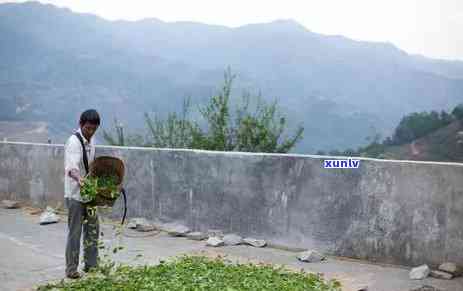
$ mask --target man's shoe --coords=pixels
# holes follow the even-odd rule
[[[87,273],[91,272],[96,268],[94,267],[89,267],[85,266],[83,269],[84,272]]]
[[[66,275],[67,278],[72,279],[78,279],[82,277],[82,275],[77,271],[67,274]]]

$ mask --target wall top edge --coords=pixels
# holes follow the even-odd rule
[[[396,163],[415,164],[438,165],[445,165],[463,167],[463,163],[449,162],[424,161],[404,160],[377,159],[373,158],[361,157],[337,156],[319,155],[301,154],[291,153],[287,154],[275,153],[261,153],[239,152],[230,152],[216,151],[192,149],[166,148],[131,147],[97,145],[96,148],[109,149],[138,150],[143,151],[162,151],[185,152],[199,153],[204,154],[238,156],[259,156],[282,157],[310,158],[313,159],[351,159],[365,161],[371,161],[385,163]],[[36,146],[58,148],[65,147],[61,144],[33,143],[22,142],[0,141],[0,145],[19,145]]]

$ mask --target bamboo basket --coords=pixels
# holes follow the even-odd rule
[[[112,198],[110,189],[101,189],[97,194],[96,198],[92,201],[87,203],[87,205],[92,206],[107,206],[112,207],[120,195],[122,189],[122,185],[125,172],[125,167],[123,161],[117,158],[108,156],[97,157],[89,166],[89,176],[94,177],[115,176],[116,178],[117,189],[119,195],[115,195]]]

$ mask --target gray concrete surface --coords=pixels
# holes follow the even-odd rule
[[[113,260],[130,264],[155,264],[160,261],[184,254],[200,254],[208,256],[222,256],[234,262],[261,262],[282,265],[295,270],[303,269],[308,272],[324,273],[326,278],[337,278],[343,285],[343,290],[355,290],[362,286],[368,286],[370,291],[400,291],[421,286],[425,284],[434,286],[446,291],[456,291],[463,290],[463,278],[448,280],[427,279],[419,281],[408,280],[408,269],[396,267],[369,264],[365,262],[329,257],[327,261],[319,263],[302,263],[297,261],[296,253],[268,248],[255,248],[243,246],[216,248],[205,247],[205,242],[190,241],[185,238],[172,238],[163,233],[153,235],[126,230],[122,236],[114,236],[114,223],[107,221],[102,224],[103,238],[105,244],[109,250],[118,245],[126,247],[123,251],[111,256]],[[10,291],[15,290],[31,290],[35,286],[49,282],[60,280],[64,277],[64,254],[66,228],[64,223],[41,226],[37,224],[39,217],[26,214],[22,209],[12,210],[0,209],[0,248],[2,252],[2,258],[0,262],[0,290]],[[138,254],[143,254],[141,258],[136,258]]]
[[[228,153],[202,151],[135,148],[99,147],[96,155],[114,155],[124,160],[127,168],[125,184],[129,197],[129,217],[141,216],[148,218],[182,222],[194,230],[220,229],[246,236],[253,236],[291,247],[314,248],[336,255],[379,262],[402,264],[411,266],[426,263],[434,266],[448,260],[463,264],[463,164],[396,161],[361,159],[359,169],[323,169],[323,162],[326,157],[295,155]],[[0,143],[0,196],[28,200],[43,205],[62,198],[63,146],[10,143]],[[121,203],[116,203],[115,209],[120,215]]]

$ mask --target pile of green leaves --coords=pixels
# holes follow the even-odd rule
[[[117,183],[117,178],[114,176],[104,176],[100,177],[88,177],[84,180],[84,184],[81,188],[81,195],[84,200],[89,202],[95,200],[96,196],[102,191],[110,192],[110,198],[116,198],[119,194]]]
[[[78,281],[64,282],[54,285],[42,286],[39,290],[51,290],[55,287],[59,290],[123,290],[127,291],[144,290],[224,290],[228,291],[249,290],[266,290],[295,291],[300,290],[311,291],[341,291],[340,284],[335,280],[325,281],[320,275],[303,273],[298,273],[272,267],[249,264],[228,264],[219,259],[212,260],[204,257],[184,257],[178,260],[167,263],[162,263],[156,266],[143,266],[139,267],[121,266],[116,267],[110,272],[99,272]]]

